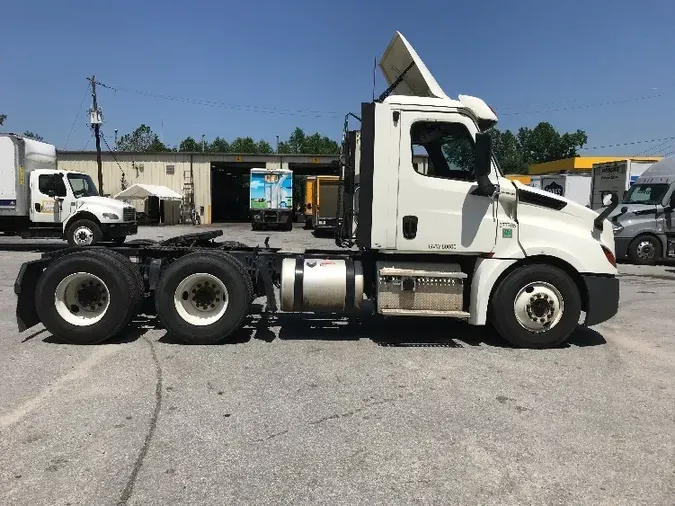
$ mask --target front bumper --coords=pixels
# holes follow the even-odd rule
[[[128,222],[126,223],[117,223],[101,224],[101,230],[104,237],[109,238],[124,237],[137,234],[138,230],[138,226],[137,222]]]
[[[610,319],[617,313],[619,305],[619,279],[615,276],[609,276],[587,274],[582,275],[587,291],[588,299],[584,324],[590,326],[601,323]]]
[[[616,237],[616,235],[614,239],[615,243],[615,254],[617,259],[625,259],[628,254],[628,249],[632,238],[628,237]]]
[[[251,222],[255,224],[284,224],[292,220],[292,212],[291,208],[286,210],[251,210]]]

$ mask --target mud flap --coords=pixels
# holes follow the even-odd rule
[[[22,332],[40,323],[35,306],[35,292],[38,281],[43,271],[49,263],[50,259],[41,259],[23,263],[14,284],[14,292],[17,296],[16,315],[18,330]]]

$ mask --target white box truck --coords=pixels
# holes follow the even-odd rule
[[[492,325],[502,337],[517,346],[544,348],[559,345],[575,331],[584,312],[584,324],[592,325],[611,319],[618,311],[619,291],[612,226],[605,218],[614,208],[610,206],[600,214],[571,200],[504,178],[493,156],[489,130],[498,118],[482,99],[461,94],[456,100],[447,96],[407,40],[397,32],[379,63],[389,86],[375,101],[362,104],[360,115],[360,149],[353,146],[349,122],[345,120],[340,168],[341,178],[335,243],[340,249],[313,249],[290,251],[265,245],[250,247],[230,242],[214,242],[221,230],[174,238],[159,244],[46,253],[41,259],[24,263],[16,280],[18,326],[21,331],[42,322],[48,331],[64,340],[79,343],[99,342],[121,333],[146,300],[155,300],[151,308],[168,332],[187,343],[209,343],[225,339],[244,325],[255,297],[266,296],[266,310],[290,312],[363,315],[368,309],[385,317],[440,317],[465,320],[471,325]],[[425,150],[430,158],[424,174],[415,168],[414,149]]]
[[[250,216],[253,230],[259,230],[271,226],[279,227],[287,231],[292,230],[293,220],[293,171],[286,169],[251,168],[250,173]]]
[[[0,231],[8,235],[19,235],[23,238],[59,238],[67,240],[71,246],[87,246],[106,240],[122,244],[128,235],[137,233],[136,209],[118,200],[98,196],[97,188],[89,175],[82,173],[57,169],[56,148],[52,145],[13,134],[0,134]]]
[[[552,174],[548,175],[541,175],[536,183],[530,185],[541,188],[545,191],[561,196],[585,206],[590,206],[591,182],[591,178],[589,174]]]
[[[591,209],[598,209],[603,207],[603,196],[616,192],[621,202],[625,194],[633,183],[648,169],[657,162],[653,160],[627,159],[624,160],[594,164],[592,169],[591,196]]]

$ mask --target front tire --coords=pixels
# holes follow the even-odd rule
[[[631,243],[628,250],[628,257],[633,264],[640,265],[649,265],[654,264],[657,260],[661,258],[661,245],[656,237],[647,235],[635,238]]]
[[[249,312],[253,296],[253,287],[250,275],[239,261],[226,253],[218,252],[197,252],[183,256],[174,262],[161,274],[155,294],[156,307],[158,318],[169,332],[188,344],[210,344],[220,341],[238,329]]]
[[[66,234],[68,243],[71,246],[90,246],[99,243],[102,237],[102,233],[100,227],[93,221],[86,219],[77,220],[69,226]]]
[[[505,340],[518,347],[543,349],[557,346],[567,340],[577,327],[581,311],[581,298],[577,286],[566,272],[556,267],[548,265],[528,265],[515,269],[502,280],[494,291],[490,306],[490,319],[496,330]]]

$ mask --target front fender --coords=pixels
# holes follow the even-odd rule
[[[35,294],[38,281],[50,260],[48,259],[40,259],[32,261],[25,262],[21,267],[14,284],[14,291],[17,296],[16,315],[18,330],[22,332],[40,323],[35,306]]]

